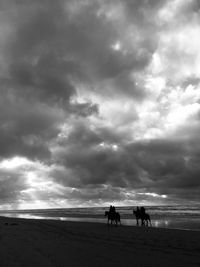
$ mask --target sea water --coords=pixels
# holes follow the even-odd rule
[[[176,206],[145,206],[146,212],[151,216],[152,227],[168,228],[172,228],[188,230],[200,230],[200,205],[191,206],[187,205],[180,205]],[[95,222],[106,223],[107,219],[105,216],[105,211],[110,209],[108,207],[88,207],[84,208],[68,208],[50,209],[46,209],[24,210],[0,211],[0,216],[13,217],[18,218],[41,219],[48,219],[61,220],[72,221]],[[123,225],[135,226],[136,224],[135,216],[133,214],[133,210],[137,207],[129,206],[124,207],[116,207],[116,211],[120,213],[121,217],[121,221]]]

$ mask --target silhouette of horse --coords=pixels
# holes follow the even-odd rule
[[[142,213],[138,210],[133,210],[133,214],[135,215],[137,223],[138,226],[139,224],[139,220],[141,220],[141,225],[148,226],[148,222],[151,226],[151,222],[150,215],[147,213]]]
[[[105,216],[109,217],[108,218],[107,224],[109,225],[109,221],[110,222],[112,226],[113,223],[114,222],[117,227],[118,223],[121,225],[120,214],[118,212],[114,212],[113,214],[113,212],[105,211]]]

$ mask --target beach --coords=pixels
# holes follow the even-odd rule
[[[105,211],[109,211],[109,207],[103,207],[98,207],[65,208],[47,209],[43,209],[21,210],[0,210],[0,216],[6,217],[10,217],[32,219],[43,219],[56,220],[84,222],[90,222],[105,223]],[[151,221],[153,227],[164,228],[191,230],[200,230],[200,205],[195,205],[191,207],[191,205],[174,205],[172,206],[146,206],[146,212],[150,215]],[[115,208],[120,214],[123,225],[134,226],[136,225],[135,215],[133,215],[133,209],[137,208],[133,206],[121,206]]]
[[[190,231],[171,229],[166,229],[150,227],[122,226],[115,227],[100,223],[79,222],[75,222],[52,220],[44,220],[22,219],[0,217],[0,267],[25,266],[43,266],[47,267],[82,266],[161,266],[200,266],[200,231]]]

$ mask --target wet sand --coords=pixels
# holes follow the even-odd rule
[[[29,267],[36,266],[38,267],[43,266],[47,267],[52,266],[58,267],[71,266],[136,266],[179,266],[183,267],[200,266],[200,231],[189,231],[148,227],[121,226],[117,227],[109,227],[105,224],[99,223],[56,221],[46,220],[19,219],[0,217],[0,267],[25,266]]]

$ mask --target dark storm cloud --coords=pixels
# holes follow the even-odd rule
[[[200,182],[198,178],[200,174],[200,168],[198,167],[199,157],[199,148],[194,146],[192,150],[190,145],[187,142],[178,140],[157,140],[145,142],[136,142],[127,146],[119,144],[120,148],[116,151],[110,146],[101,147],[97,146],[100,138],[93,139],[94,141],[89,144],[85,135],[89,136],[89,132],[87,129],[87,133],[82,131],[85,141],[73,143],[71,138],[69,139],[71,144],[58,153],[57,156],[62,158],[66,171],[56,173],[57,182],[65,186],[76,187],[80,195],[83,199],[87,198],[84,194],[96,188],[100,190],[93,195],[94,199],[99,197],[99,191],[103,196],[109,190],[101,185],[107,185],[110,189],[119,188],[129,191],[137,189],[142,192],[155,192],[161,195],[168,195],[168,197],[174,199],[178,197],[185,199],[197,199],[197,188],[200,188]],[[124,200],[129,198],[124,194],[118,192],[116,199],[120,199],[123,195]],[[143,195],[143,199],[150,199],[150,196]],[[67,169],[71,171],[69,176],[66,177]],[[82,197],[81,190],[85,192]],[[134,199],[139,201],[139,196]],[[88,193],[91,199],[93,197]],[[188,151],[188,144],[190,148]]]
[[[14,90],[2,90],[1,98],[0,103],[0,126],[1,130],[0,135],[1,150],[0,155],[4,157],[10,157],[16,155],[18,155],[36,158],[49,158],[50,154],[48,146],[48,141],[50,141],[53,137],[59,133],[59,126],[63,119],[63,113],[46,105],[35,102],[25,98],[19,98]]]
[[[137,167],[131,160],[124,151],[115,147],[117,145],[123,143],[123,137],[119,133],[109,132],[109,129],[97,129],[93,130],[89,128],[84,124],[78,124],[77,127],[72,130],[68,137],[62,141],[62,147],[59,146],[55,155],[54,155],[56,162],[62,164],[73,172],[72,178],[61,176],[61,183],[75,187],[81,187],[81,188],[89,186],[95,187],[95,185],[106,184],[111,184],[114,186],[118,186],[125,187],[132,182],[131,177],[134,175],[137,181]],[[59,179],[55,178],[58,182]],[[106,142],[104,142],[106,136]],[[58,178],[58,175],[54,176]]]
[[[117,38],[121,37],[112,21],[107,21],[102,17],[96,15],[101,7],[100,1],[90,2],[86,7],[82,7],[82,2],[78,2],[76,6],[80,5],[80,11],[75,14],[70,14],[70,11],[65,1],[59,1],[55,4],[50,5],[47,1],[43,6],[36,2],[34,9],[30,9],[28,5],[24,6],[27,13],[24,19],[20,21],[19,26],[16,30],[11,44],[11,54],[16,60],[20,60],[29,57],[29,60],[41,55],[47,55],[48,59],[55,63],[52,59],[54,52],[57,57],[65,57],[65,61],[72,60],[78,60],[78,64],[83,66],[82,72],[88,70],[100,78],[111,78],[128,69],[141,69],[147,64],[149,59],[145,59],[145,53],[138,55],[137,50],[133,53],[125,55],[121,53],[116,53],[109,48]],[[148,45],[149,35],[145,39],[147,43],[146,51],[148,52]],[[69,5],[73,5],[73,1],[69,1]],[[63,59],[59,58],[59,64]],[[18,8],[20,14],[20,6]]]
[[[38,190],[37,195],[39,199],[64,198],[65,188],[73,188],[65,198],[85,200],[106,199],[130,200],[134,198],[125,193],[132,190],[138,190],[143,193],[154,192],[168,195],[175,198],[177,193],[182,198],[197,198],[196,190],[199,186],[199,148],[197,144],[198,129],[188,125],[180,131],[180,136],[195,137],[194,143],[189,142],[190,138],[186,139],[170,138],[157,139],[153,141],[133,140],[134,124],[138,123],[142,115],[134,107],[128,108],[127,115],[124,106],[116,107],[117,112],[107,108],[106,115],[110,115],[110,122],[103,121],[102,106],[106,106],[105,100],[131,100],[136,104],[142,100],[149,99],[148,91],[144,84],[145,72],[159,45],[159,34],[162,27],[157,20],[157,14],[169,1],[148,0],[136,1],[88,1],[66,1],[62,0],[22,1],[1,1],[1,5],[4,15],[1,19],[2,31],[0,41],[0,54],[1,58],[0,69],[0,158],[11,158],[16,155],[42,161],[49,169],[49,179],[63,188],[55,192]],[[6,191],[1,190],[0,197],[5,200],[21,198],[20,191],[28,188],[21,173],[9,177],[2,172],[1,188],[7,187]],[[182,11],[189,16],[197,7],[197,1],[192,1],[193,5],[183,6]],[[183,84],[185,88],[190,84],[197,86],[200,81],[196,77],[184,80]],[[136,195],[134,199],[139,199],[146,195]],[[97,99],[97,104],[92,100]]]
[[[198,188],[200,188],[200,182],[198,178],[200,174],[200,169],[197,163],[199,159],[199,147],[194,144],[192,145],[185,140],[169,141],[171,140],[157,140],[141,146],[142,144],[134,146],[136,154],[136,159],[139,165],[142,169],[146,171],[151,182],[146,184],[146,190],[153,191],[161,194],[165,194],[171,197],[177,195],[182,198],[191,199],[197,197],[197,193],[194,197],[194,192]]]
[[[10,75],[12,78],[13,85],[17,88],[19,94],[21,94],[31,98],[35,97],[41,101],[53,104],[60,104],[67,105],[71,95],[75,94],[75,90],[68,80],[68,79],[64,77],[65,74],[70,72],[69,67],[67,63],[60,62],[52,55],[45,55],[39,60],[35,66],[29,63],[21,61],[13,64],[10,69]]]
[[[19,107],[6,99],[5,105],[13,105],[13,111],[6,114],[5,121],[2,117],[2,125],[7,125],[5,135],[12,136],[9,140],[10,144],[8,148],[9,154],[16,153],[19,148],[27,145],[21,140],[30,139],[29,134],[40,143],[44,143],[43,155],[48,149],[45,144],[58,134],[58,126],[64,118],[61,114],[64,109],[67,115],[73,113],[82,116],[87,116],[99,112],[97,107],[94,103],[77,104],[70,104],[71,97],[77,94],[74,81],[87,83],[103,80],[116,78],[115,84],[118,84],[118,91],[139,94],[136,88],[123,73],[132,70],[138,71],[142,69],[148,64],[152,51],[147,52],[151,46],[152,40],[149,35],[145,37],[145,51],[140,54],[136,53],[138,46],[143,45],[143,41],[136,44],[135,50],[126,54],[112,50],[111,45],[120,37],[120,33],[112,20],[107,20],[102,16],[96,15],[102,6],[100,2],[76,2],[78,10],[73,12],[69,7],[74,5],[74,1],[56,1],[46,1],[42,3],[38,0],[33,3],[29,1],[15,2],[9,1],[3,5],[7,14],[10,28],[6,44],[3,48],[5,53],[5,69],[1,89],[3,97],[8,98],[7,94],[12,94],[15,102],[20,103],[19,112],[13,112]],[[52,109],[49,114],[45,111],[49,109],[49,105]],[[29,150],[29,146],[21,150]],[[30,149],[36,150],[31,145]],[[10,142],[14,137],[15,141]]]

